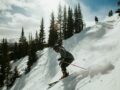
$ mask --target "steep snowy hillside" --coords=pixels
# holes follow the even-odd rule
[[[72,64],[82,67],[86,68],[88,70],[84,70],[75,66],[71,65],[67,68],[70,73],[70,76],[59,82],[51,88],[48,90],[120,90],[120,77],[119,79],[120,71],[120,43],[120,30],[119,32],[120,26],[120,18],[116,15],[112,16],[114,17],[108,18],[104,21],[97,24],[91,27],[88,27],[85,29],[79,34],[75,35],[71,38],[68,40],[64,41],[64,47],[74,55],[75,59],[75,60]],[[33,67],[30,73],[26,75],[22,75],[22,77],[18,79],[17,80],[11,90],[47,90],[48,86],[49,83],[58,80],[62,75],[57,59],[60,56],[52,50],[54,49],[48,48],[50,49],[44,49],[43,54],[36,64]],[[22,60],[19,62],[17,62],[18,67],[22,74],[25,66],[24,67],[21,65],[25,65],[25,64],[27,60],[27,56],[26,59]],[[38,52],[38,54],[40,53],[42,52]]]

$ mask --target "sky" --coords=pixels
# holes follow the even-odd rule
[[[81,6],[84,22],[88,25],[90,25],[94,23],[94,16],[98,16],[101,19],[106,16],[109,10],[114,9],[118,6],[116,4],[117,0],[0,0],[0,38],[19,38],[21,32],[21,28],[24,27],[26,36],[30,33],[35,33],[37,29],[38,32],[39,30],[41,20],[42,16],[44,18],[45,26],[45,30],[48,31],[49,29],[49,24],[51,12],[54,11],[56,15],[58,7],[58,6],[60,2],[63,6],[65,5],[69,5],[72,7],[73,7],[79,2]]]
[[[95,10],[95,11],[107,6],[108,7],[116,8],[117,3],[115,3],[119,0],[82,0],[82,2],[83,2],[93,10]]]

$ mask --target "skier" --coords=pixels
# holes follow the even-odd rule
[[[67,67],[73,62],[74,58],[72,54],[70,52],[66,51],[64,47],[59,45],[56,45],[52,48],[58,53],[60,53],[61,57],[57,60],[60,61],[59,65],[60,65],[63,75],[61,78],[62,79],[68,76],[69,74],[66,69],[66,67]]]
[[[98,21],[99,21],[97,16],[95,16],[95,22],[98,23]]]

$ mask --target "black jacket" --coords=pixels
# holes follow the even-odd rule
[[[59,52],[61,56],[62,57],[58,59],[60,60],[64,60],[67,59],[74,60],[74,58],[72,54],[70,52],[66,51],[64,47],[59,47]]]

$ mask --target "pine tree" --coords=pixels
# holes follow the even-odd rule
[[[36,36],[35,41],[33,38],[31,33],[29,33],[29,44],[28,53],[29,59],[28,57],[27,67],[25,73],[27,74],[29,71],[30,73],[31,67],[37,60],[37,57],[36,52],[38,48],[37,47],[37,43],[38,45],[39,40],[38,36],[39,36],[37,32],[36,31]],[[36,40],[37,38],[38,40],[37,39],[38,42],[36,42]]]
[[[118,0],[118,4],[117,2],[118,6],[120,6],[120,0]]]
[[[109,17],[113,16],[113,11],[111,9],[108,14]]]
[[[69,6],[68,12],[68,16],[67,29],[67,38],[70,38],[74,33],[74,23],[72,10]]]
[[[29,33],[29,45],[33,40],[33,38],[31,33]]]
[[[5,67],[2,61],[0,71],[0,87],[3,87],[4,85],[5,77],[5,73],[4,69],[5,71]],[[2,60],[2,59],[1,58],[1,60]]]
[[[26,42],[26,38],[24,34],[24,28],[22,26],[22,30],[20,40],[19,38],[19,43],[22,43]]]
[[[3,39],[1,47],[1,67],[0,71],[1,69],[0,80],[0,87],[1,87],[6,84],[7,86],[8,82],[8,79],[11,67],[10,66],[10,59],[8,53],[9,49],[8,51],[8,46],[7,39]],[[5,83],[4,84],[4,82],[5,82]]]
[[[39,50],[40,45],[39,44],[39,35],[37,31],[36,30],[35,37],[35,41],[34,39],[35,43],[36,51]]]
[[[74,18],[75,20],[74,25],[75,33],[79,33],[80,32],[79,27],[79,22],[78,17],[79,19],[78,14],[78,10],[77,5],[74,11]]]
[[[20,36],[19,43],[19,52],[20,58],[26,56],[28,53],[28,43],[24,34],[24,28],[22,26],[21,38]]]
[[[0,87],[4,86],[3,85],[2,74],[2,67],[1,69],[2,63],[2,55],[1,48],[1,44],[0,47]]]
[[[63,22],[63,27],[62,30],[63,28],[63,33],[64,39],[67,39],[67,16],[66,7],[65,5],[64,9]]]
[[[26,75],[31,69],[31,67],[37,60],[36,49],[35,45],[35,41],[31,41],[30,45],[29,46],[29,52],[28,50],[29,59],[27,63]]]
[[[19,59],[19,49],[17,41],[16,43],[15,41],[13,49],[14,55],[14,59]]]
[[[39,41],[40,49],[41,51],[44,47],[45,41],[45,39],[44,26],[44,22],[43,17],[41,23],[40,28]]]
[[[35,38],[35,42],[38,43],[39,41],[39,36],[37,31],[36,30]]]
[[[54,14],[52,12],[51,18],[50,29],[49,34],[48,45],[51,47],[53,47],[57,41],[58,39],[58,34],[56,29],[55,28],[55,21]]]
[[[95,21],[97,25],[98,22],[99,21],[97,16],[95,16]]]
[[[78,25],[77,23],[78,27],[78,31],[76,32],[81,32],[83,29],[83,22],[81,10],[80,4],[78,4]]]
[[[63,36],[62,33],[63,33],[62,28],[62,8],[60,4],[59,3],[58,14],[58,23],[57,23],[59,26],[59,40],[61,41],[61,45],[62,43]]]
[[[14,69],[14,78],[16,78],[20,77],[20,74],[17,68],[17,65]]]
[[[116,13],[118,13],[120,17],[120,0],[118,0],[117,4],[119,8],[117,9]]]

